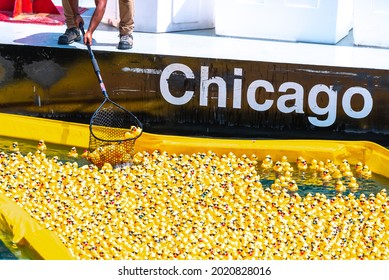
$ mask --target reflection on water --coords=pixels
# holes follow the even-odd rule
[[[25,260],[37,260],[42,259],[39,255],[29,244],[17,245],[12,242],[12,233],[8,231],[6,231],[0,230],[0,239],[5,246],[10,252],[4,252],[0,248],[0,252],[4,253],[0,255],[0,260],[10,260],[14,259]]]
[[[79,154],[79,158],[75,159],[67,156],[72,147],[68,146],[49,143],[46,143],[47,147],[45,153],[48,158],[53,158],[51,157],[57,156],[60,161],[65,162],[73,162],[75,161],[81,166],[89,163],[84,159],[80,157],[83,152],[83,148],[76,147]],[[18,142],[20,152],[24,155],[30,152],[35,153],[37,149],[38,139],[34,140],[18,139],[0,136],[0,151],[11,154],[10,147],[14,141]]]
[[[311,172],[307,172],[303,173],[297,171],[292,174],[292,178],[296,181],[299,189],[298,192],[300,196],[305,196],[309,193],[313,194],[317,193],[321,193],[326,195],[326,197],[332,197],[338,194],[335,188],[335,179],[333,179],[327,183],[324,184],[322,180],[315,174]],[[367,179],[356,177],[359,186],[358,190],[353,194],[358,197],[362,194],[367,196],[371,194],[375,194],[384,189],[389,193],[389,178],[384,177],[380,175],[374,173],[370,179]],[[270,188],[272,184],[277,177],[275,173],[271,172],[266,173],[262,172],[261,177],[261,182],[264,188],[268,187]],[[346,176],[340,179],[346,187],[350,181]],[[350,193],[350,189],[348,188],[343,194],[347,195]],[[297,170],[296,166],[291,165]]]

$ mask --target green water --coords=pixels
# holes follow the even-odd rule
[[[17,245],[12,242],[12,233],[5,231],[0,230],[0,239],[8,250],[10,252],[5,254],[4,250],[0,250],[3,254],[0,254],[0,260],[2,259],[9,260],[13,259],[24,260],[37,260],[42,259],[36,251],[28,244],[21,245]]]
[[[81,158],[81,154],[82,154],[85,148],[76,147],[79,154],[79,157],[76,159],[68,157],[68,154],[72,147],[71,146],[61,145],[50,143],[46,143],[47,149],[45,153],[48,158],[52,158],[55,156],[57,156],[61,162],[73,162],[75,161],[81,166],[89,163],[85,159]],[[19,139],[0,136],[0,151],[2,151],[9,154],[13,152],[9,148],[14,141],[18,142],[18,146],[21,153],[24,155],[30,152],[35,153],[37,149],[38,140],[33,140]]]

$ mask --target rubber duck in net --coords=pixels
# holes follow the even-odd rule
[[[132,126],[131,127],[129,132],[128,130],[125,134],[124,138],[127,139],[132,139],[136,138],[141,134],[142,130],[140,127]]]

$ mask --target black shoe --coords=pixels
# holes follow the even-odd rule
[[[131,49],[133,45],[133,37],[130,33],[130,35],[120,35],[120,40],[117,48],[122,50]]]
[[[81,39],[80,31],[77,28],[73,27],[74,28],[70,28],[66,29],[65,33],[58,38],[58,44],[62,44],[63,45],[67,44],[71,44],[76,41],[80,41]]]

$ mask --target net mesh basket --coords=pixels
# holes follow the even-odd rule
[[[110,163],[114,168],[123,165],[131,164],[134,153],[134,148],[137,137],[138,139],[143,131],[141,122],[130,112],[121,106],[109,100],[107,100],[102,103],[98,109],[93,115],[90,122],[90,128],[89,151],[87,158],[88,161],[100,168],[106,163]]]

